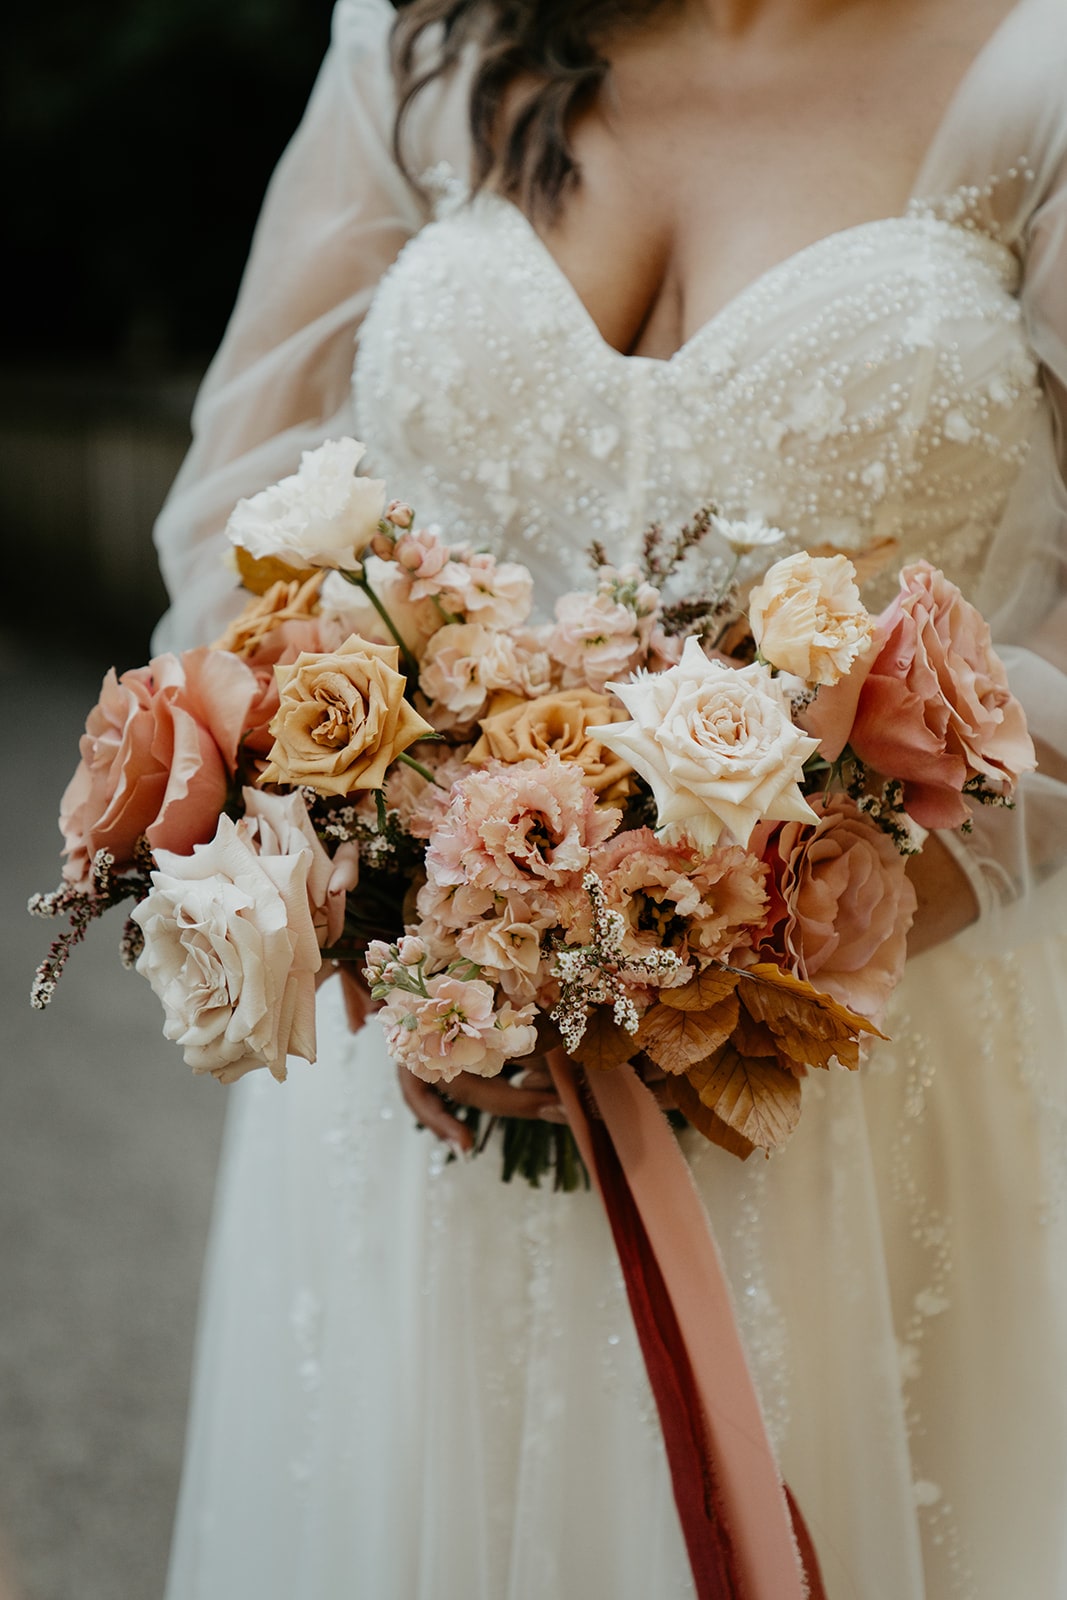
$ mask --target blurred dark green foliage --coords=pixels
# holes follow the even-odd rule
[[[259,204],[271,169],[299,118],[327,42],[332,0],[111,0],[104,6],[78,0],[52,0],[48,6],[18,6],[7,14],[2,67],[4,169],[5,361],[46,365],[105,361],[143,369],[197,364],[216,344],[232,302]]]

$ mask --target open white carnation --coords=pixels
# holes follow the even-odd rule
[[[327,441],[315,450],[302,453],[300,470],[248,499],[238,501],[225,529],[231,541],[257,559],[274,558],[294,568],[351,568],[357,565],[374,535],[385,508],[385,483],[356,475],[366,446],[350,438]]]
[[[749,616],[754,639],[764,658],[776,667],[813,684],[831,686],[848,674],[856,660],[869,647],[874,625],[861,600],[853,564],[846,556],[814,557],[803,551],[776,562],[750,595]]]
[[[708,659],[695,638],[687,639],[680,664],[660,674],[640,674],[627,683],[610,685],[634,720],[590,729],[589,733],[627,760],[652,787],[663,837],[668,844],[686,836],[702,851],[712,850],[724,828],[744,847],[759,820],[815,821],[815,815],[798,788],[804,762],[819,745],[792,724],[788,698],[766,667],[756,664],[739,670]]]
[[[290,855],[258,855],[231,819],[223,815],[214,839],[185,856],[157,850],[159,869],[152,874],[153,890],[132,914],[144,932],[145,944],[136,969],[147,978],[164,1007],[164,1036],[181,1045],[191,1069],[228,1083],[263,1065],[280,1081],[285,1079],[287,1054],[315,1060],[315,977],[321,962],[308,896],[309,849]]]

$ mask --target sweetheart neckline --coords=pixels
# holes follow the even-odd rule
[[[592,331],[599,346],[617,361],[634,364],[635,368],[668,368],[684,359],[756,292],[762,290],[779,275],[820,249],[860,235],[871,229],[916,219],[910,208],[922,198],[923,182],[944,136],[957,116],[990,57],[1033,0],[1014,0],[967,66],[953,90],[922,156],[904,211],[834,230],[767,267],[727,300],[666,358],[624,352],[607,339],[586,304],[529,218],[512,200],[496,191],[483,188],[475,198],[495,203],[512,214],[534,243],[550,277],[566,290],[566,295]]]

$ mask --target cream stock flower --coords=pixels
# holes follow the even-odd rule
[[[658,674],[642,674],[625,683],[610,685],[634,720],[589,730],[629,762],[652,787],[664,840],[670,844],[687,835],[700,850],[711,850],[725,827],[739,844],[745,844],[759,819],[813,821],[815,816],[797,787],[806,758],[817,749],[817,741],[804,735],[792,724],[787,696],[762,664],[736,669],[708,659],[695,638],[689,638],[678,666]]]
[[[195,1073],[209,1073],[226,1084],[263,1065],[280,1081],[285,1079],[288,1053],[315,1060],[314,975],[322,965],[306,888],[311,852],[302,849],[295,855],[260,856],[229,817],[221,816],[215,838],[186,857],[157,850],[158,870],[152,874],[153,889],[131,914],[144,932],[144,949],[136,964],[164,1005],[164,1036],[182,1046],[186,1060]]]
[[[334,652],[322,655],[302,653],[293,664],[275,668],[280,694],[279,709],[270,726],[275,739],[261,782],[311,786],[320,793],[338,795],[381,787],[390,764],[410,745],[434,731],[404,699],[406,681],[398,670],[398,648],[372,644],[353,635]]]
[[[309,567],[353,567],[358,563],[377,530],[384,509],[385,483],[358,476],[356,470],[366,448],[354,439],[329,440],[315,450],[303,452],[299,470],[251,497],[237,502],[225,529],[231,541],[257,560],[273,558],[299,570]]]
[[[753,636],[764,658],[782,671],[793,674],[810,684],[832,685],[848,674],[854,662],[866,649],[873,634],[873,622],[863,605],[855,580],[856,570],[846,556],[814,557],[802,551],[775,563],[749,597],[749,618]]]

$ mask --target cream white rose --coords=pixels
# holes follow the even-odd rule
[[[767,668],[759,663],[739,670],[707,659],[697,639],[689,638],[679,665],[659,674],[641,674],[627,683],[610,685],[634,720],[589,729],[589,733],[629,762],[653,789],[663,839],[670,844],[686,836],[705,852],[714,847],[724,828],[744,847],[758,820],[815,821],[815,815],[798,788],[804,762],[819,746],[792,724],[788,699]]]
[[[331,858],[316,834],[303,799],[297,794],[279,794],[246,787],[242,791],[245,813],[237,824],[239,833],[250,843],[260,857],[294,856],[305,850],[308,854],[307,893],[319,946],[335,946],[343,935],[347,894],[359,884],[359,846],[351,841],[340,844]]]
[[[749,618],[753,636],[764,658],[780,670],[794,674],[810,684],[834,685],[847,675],[872,638],[873,622],[861,600],[852,563],[844,556],[814,557],[803,551],[775,563],[749,597]]]
[[[164,1036],[181,1045],[191,1069],[228,1083],[263,1065],[280,1081],[285,1079],[287,1054],[315,1060],[315,975],[321,962],[308,896],[309,849],[293,855],[259,856],[231,819],[222,815],[215,838],[186,857],[159,850],[152,891],[132,913],[146,940],[136,968],[147,978],[164,1007]]]
[[[374,535],[385,510],[385,483],[356,475],[366,447],[351,438],[327,441],[316,450],[303,453],[299,470],[248,499],[240,500],[229,518],[226,531],[231,541],[256,559],[275,558],[294,568],[352,568],[358,563]]]

